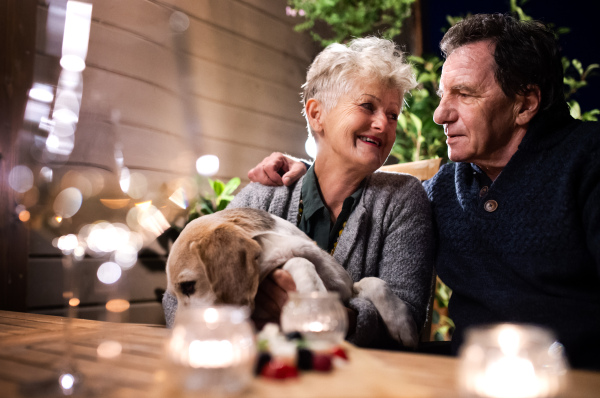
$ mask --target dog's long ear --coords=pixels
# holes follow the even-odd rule
[[[259,244],[252,239],[240,228],[231,224],[221,224],[202,242],[200,253],[202,261],[205,265],[208,278],[219,303],[245,305],[251,306],[257,291],[259,280],[258,259],[261,249]]]

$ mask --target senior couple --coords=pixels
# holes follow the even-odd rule
[[[474,325],[501,322],[531,323],[547,327],[558,336],[573,367],[600,369],[600,124],[580,121],[571,118],[563,93],[563,71],[557,44],[551,31],[536,21],[523,22],[506,15],[472,15],[448,30],[440,45],[446,59],[441,76],[440,101],[433,120],[444,126],[451,163],[443,166],[433,178],[422,185],[416,178],[403,174],[376,172],[388,156],[394,142],[398,114],[402,108],[404,95],[415,86],[414,77],[400,50],[387,40],[371,38],[353,40],[349,45],[331,44],[314,59],[303,87],[303,112],[319,150],[312,166],[275,153],[249,172],[251,183],[239,193],[229,206],[261,208],[295,223],[324,250],[330,251],[355,281],[371,276],[381,277],[408,306],[419,329],[425,323],[434,272],[453,290],[449,311],[457,327],[452,340],[453,353],[460,347],[465,329]],[[379,315],[370,302],[355,297],[347,306],[351,326],[346,339],[361,346],[390,347],[392,343]],[[278,320],[279,312],[294,284],[288,273],[278,269],[262,283],[256,301],[255,321]],[[172,323],[176,300],[168,293],[163,300],[168,323]]]

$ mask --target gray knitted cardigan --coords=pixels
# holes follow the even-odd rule
[[[343,265],[355,282],[365,277],[378,277],[386,281],[395,293],[408,305],[419,328],[424,325],[429,300],[434,258],[434,244],[430,204],[421,183],[415,178],[405,174],[377,172],[368,178],[360,201],[349,218],[338,243],[334,256],[339,263]],[[254,183],[248,184],[234,199],[228,207],[249,207],[262,209],[296,224],[303,177],[292,187],[269,187]],[[352,343],[362,346],[381,347],[389,346],[390,340],[384,325],[374,306],[368,300],[353,298],[348,305],[358,313],[356,331],[347,338]],[[176,307],[176,299],[168,293],[162,299],[168,326],[172,324]]]

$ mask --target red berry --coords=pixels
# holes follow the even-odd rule
[[[332,356],[336,356],[345,360],[349,360],[348,359],[347,355],[344,349],[340,347],[336,347],[332,352]]]
[[[268,378],[281,379],[289,378],[298,376],[297,368],[286,363],[277,360],[273,360],[268,363],[262,368],[261,375]]]
[[[314,353],[313,356],[313,369],[317,371],[326,372],[331,371],[332,367],[332,365],[331,356],[322,354],[318,354]]]

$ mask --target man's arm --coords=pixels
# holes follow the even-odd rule
[[[264,185],[273,186],[290,186],[307,172],[307,163],[295,158],[278,152],[274,152],[263,160],[255,167],[248,172],[248,178],[253,182],[257,182]]]

